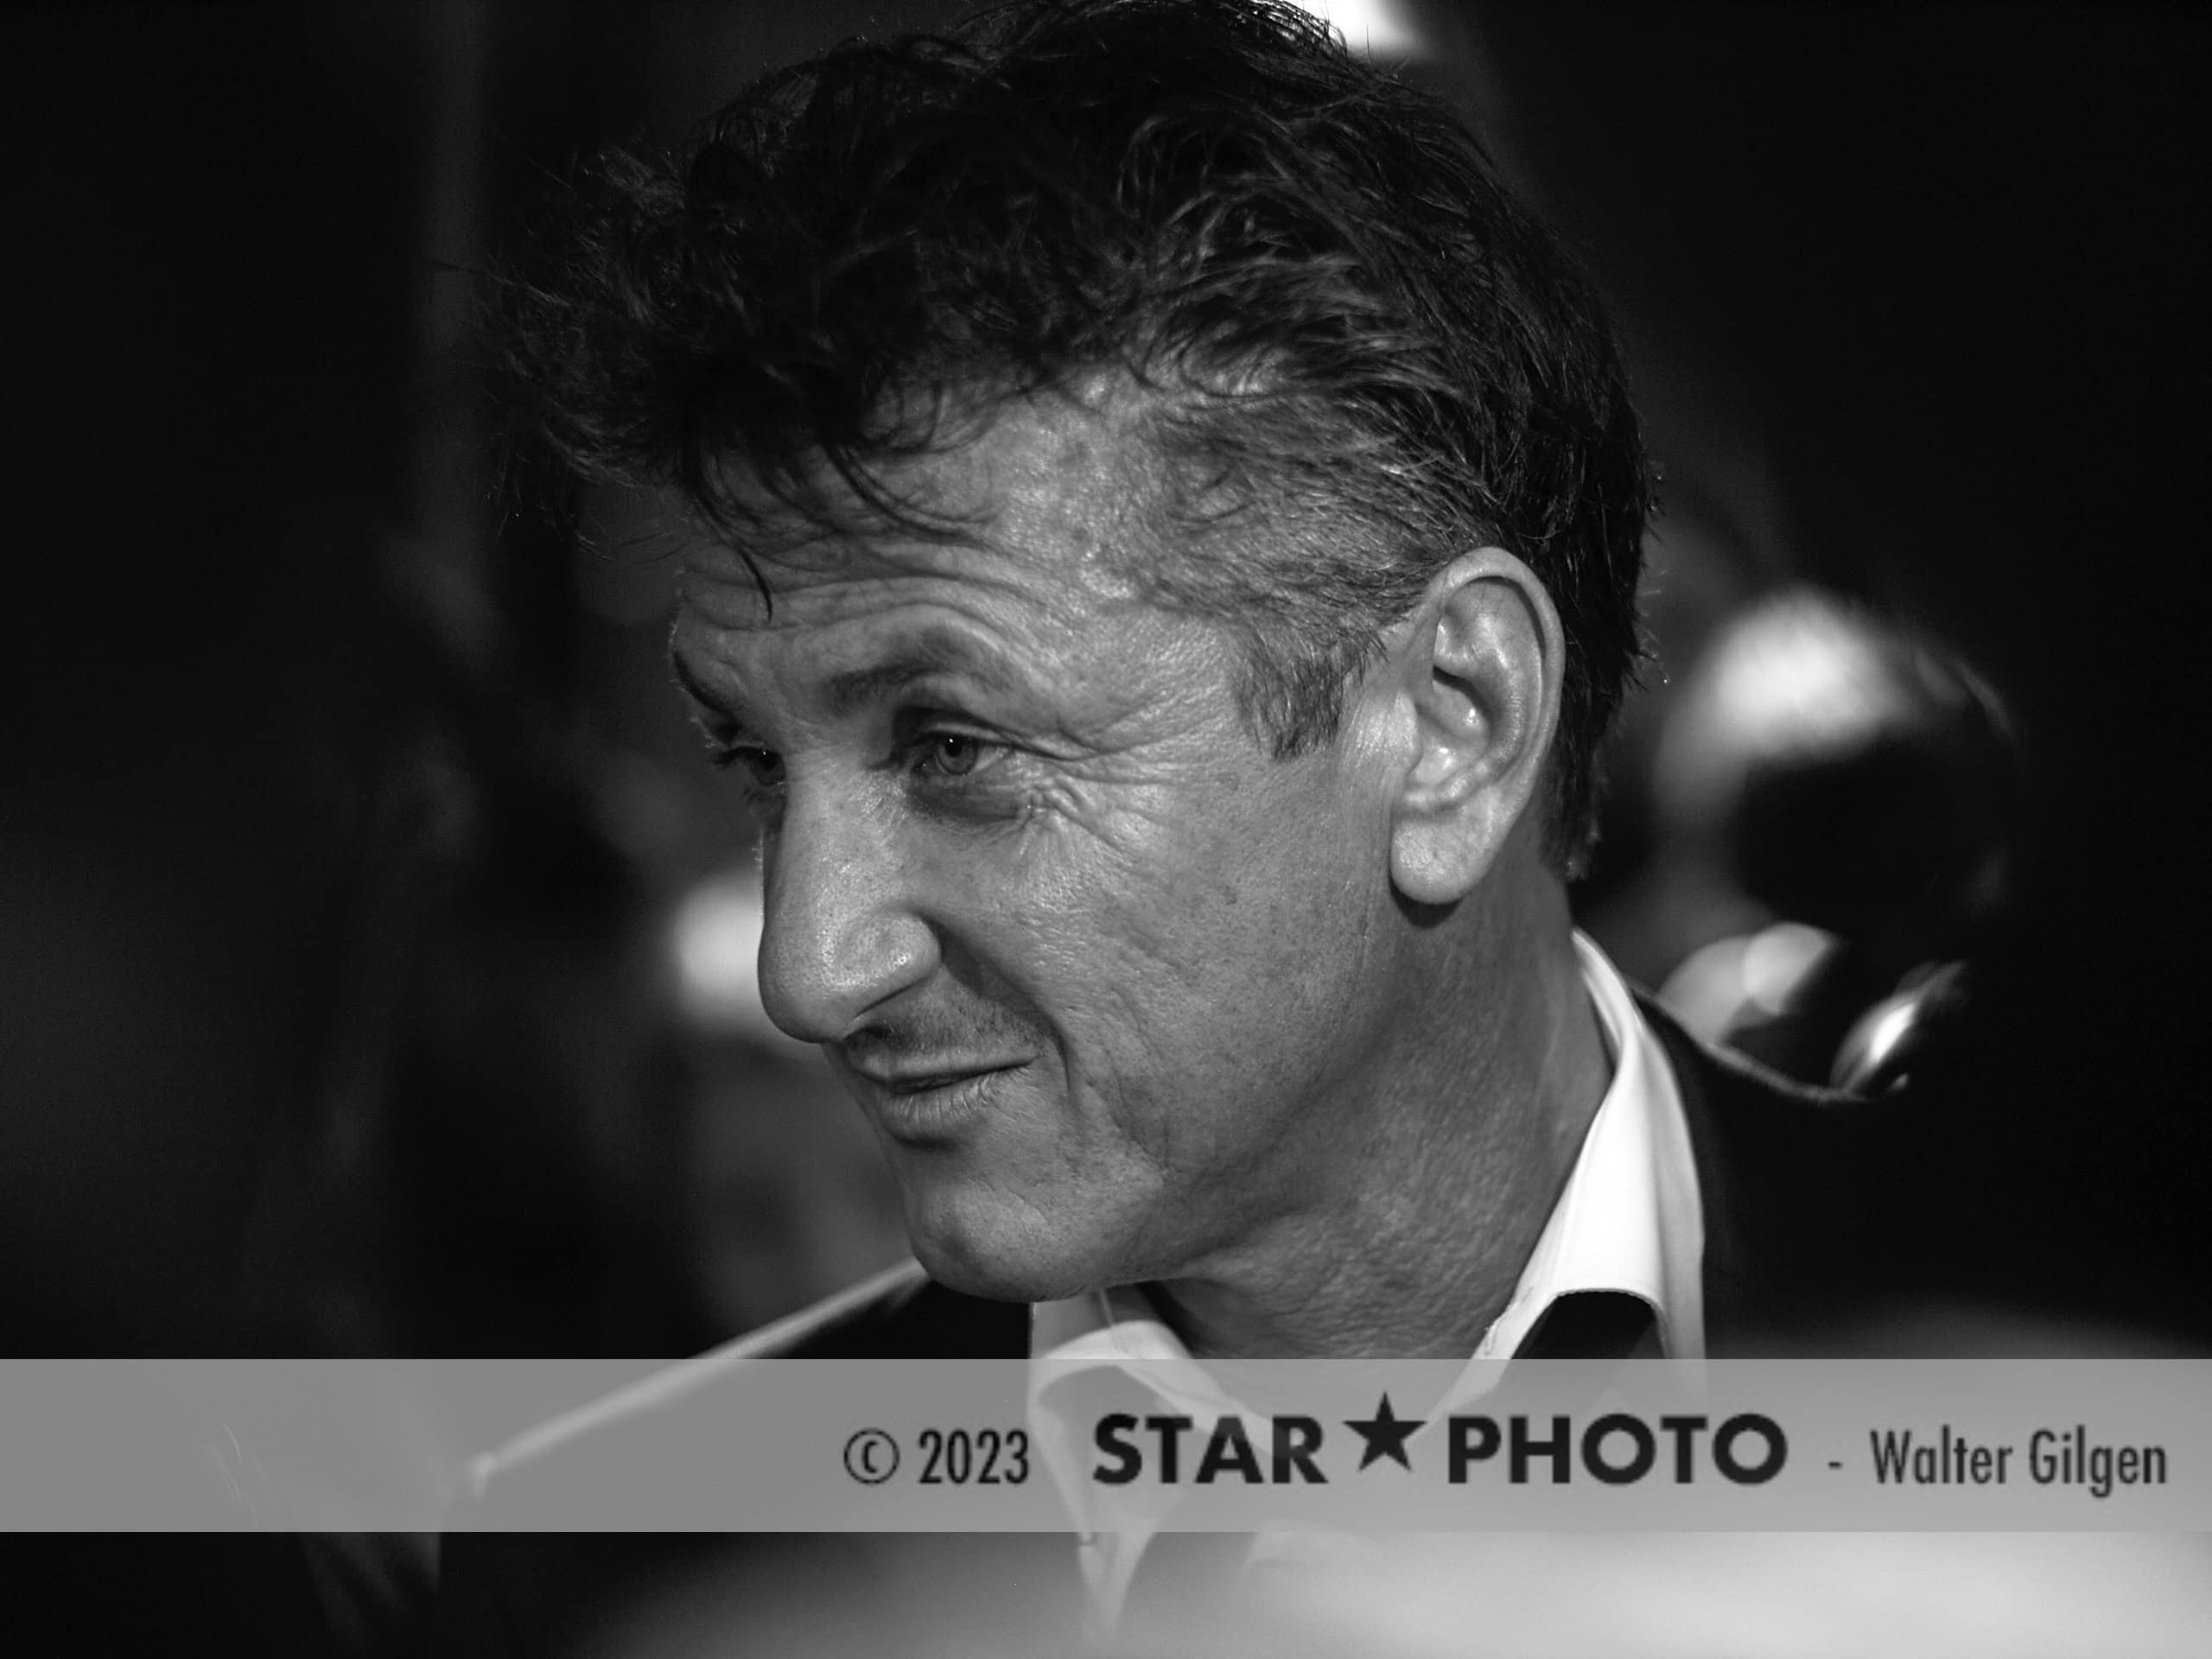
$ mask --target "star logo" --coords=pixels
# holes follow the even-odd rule
[[[1359,1470],[1363,1470],[1386,1456],[1410,1472],[1411,1465],[1406,1451],[1406,1440],[1423,1425],[1425,1420],[1396,1418],[1386,1392],[1382,1397],[1376,1415],[1368,1420],[1345,1420],[1345,1426],[1358,1433],[1365,1442]]]

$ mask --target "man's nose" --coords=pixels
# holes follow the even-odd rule
[[[935,936],[912,907],[894,829],[864,801],[794,785],[765,858],[765,915],[760,966],[762,996],[770,1019],[790,1037],[814,1044],[840,1041],[853,1033],[873,1009],[927,978],[938,960]]]

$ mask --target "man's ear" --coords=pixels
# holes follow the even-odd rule
[[[1408,899],[1427,905],[1450,904],[1467,895],[1495,866],[1517,824],[1543,807],[1540,789],[1559,715],[1565,649],[1562,626],[1548,594],[1524,562],[1500,549],[1486,548],[1459,557],[1433,580],[1397,656],[1398,688],[1417,732],[1414,760],[1399,781],[1393,805],[1389,856],[1393,885]]]

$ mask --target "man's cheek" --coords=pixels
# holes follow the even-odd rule
[[[1179,985],[1195,985],[1218,950],[1224,921],[1247,906],[1233,877],[1224,873],[1225,854],[1197,860],[1167,836],[1138,834],[1124,814],[1108,830],[1070,822],[1031,843],[992,906],[1012,945],[1041,976],[1076,969],[1166,976]]]
[[[1071,768],[1031,783],[1023,802],[1024,851],[1072,867],[1098,864],[1128,866],[1152,860],[1176,829],[1179,804],[1174,791],[1162,785],[1136,785],[1119,777],[1094,777]]]

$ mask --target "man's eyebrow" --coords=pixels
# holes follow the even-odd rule
[[[847,715],[933,674],[958,674],[993,690],[1007,691],[1015,688],[1015,677],[990,656],[977,651],[956,634],[934,630],[917,636],[884,662],[837,674],[827,681],[823,697],[833,715]]]
[[[728,699],[709,688],[689,665],[683,656],[672,645],[667,656],[673,673],[683,689],[694,702],[708,710],[729,717],[734,717],[734,711]]]
[[[883,662],[836,674],[827,680],[822,696],[833,716],[846,716],[933,674],[959,674],[990,690],[1004,692],[1018,689],[1017,677],[991,655],[978,651],[954,633],[933,631],[918,635]],[[742,719],[730,698],[710,687],[672,645],[668,657],[674,677],[693,701],[706,709],[731,719]]]

